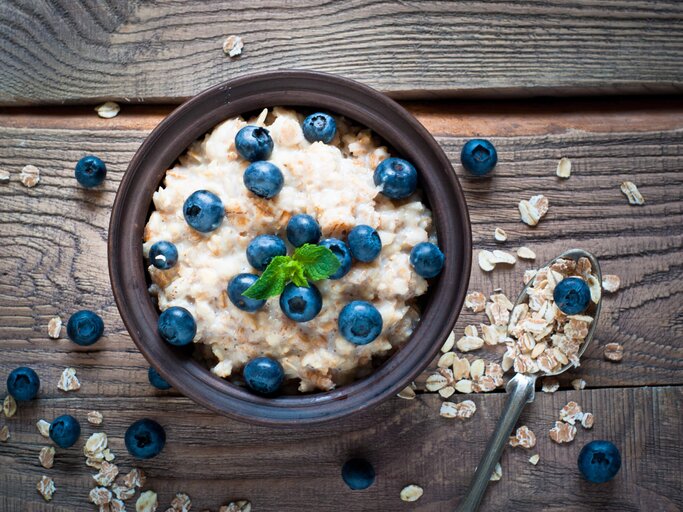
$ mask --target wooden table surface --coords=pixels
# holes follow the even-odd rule
[[[451,159],[468,201],[475,250],[495,248],[493,228],[503,227],[510,236],[503,249],[531,246],[539,258],[487,274],[474,265],[469,288],[488,294],[498,287],[512,298],[520,291],[522,272],[575,245],[595,253],[604,271],[621,276],[621,290],[606,297],[596,337],[578,369],[563,376],[556,394],[540,393],[519,420],[538,434],[535,450],[506,449],[502,459],[503,478],[491,484],[481,509],[495,511],[674,511],[683,509],[683,235],[683,98],[674,95],[683,85],[683,7],[675,1],[595,2],[591,1],[477,2],[286,2],[136,2],[110,1],[44,2],[10,0],[0,8],[0,146],[0,169],[12,173],[9,184],[0,184],[0,379],[19,364],[35,367],[42,380],[40,399],[20,406],[15,417],[0,419],[10,429],[11,438],[0,446],[0,511],[93,511],[86,495],[94,485],[80,449],[90,432],[105,431],[123,472],[134,466],[122,442],[126,426],[139,417],[152,417],[165,426],[169,442],[160,457],[138,464],[150,476],[146,487],[159,492],[160,510],[165,510],[177,491],[192,496],[193,510],[214,509],[236,498],[250,499],[254,511],[453,511],[463,494],[506,398],[503,392],[453,397],[474,400],[478,412],[467,422],[439,417],[440,396],[419,386],[417,400],[392,399],[356,417],[320,427],[280,430],[248,425],[215,415],[174,392],[157,391],[147,383],[147,364],[128,336],[114,304],[107,275],[106,239],[110,208],[128,162],[147,134],[182,99],[231,76],[259,70],[297,67],[341,73],[413,102],[403,104],[433,133]],[[592,439],[610,439],[622,450],[623,468],[609,484],[591,485],[580,478],[575,461],[582,446]],[[64,319],[82,307],[95,310],[105,319],[105,337],[92,347],[78,347],[66,339],[49,340],[46,323],[57,314]],[[39,448],[50,443],[36,431],[35,422],[69,412],[80,419],[84,432],[75,448],[58,451],[53,469],[39,466]],[[491,180],[469,180],[459,163],[459,149],[472,136],[489,137],[499,150],[499,163]],[[595,414],[595,426],[567,445],[555,445],[546,434],[569,399]],[[377,470],[376,484],[364,492],[351,492],[340,479],[340,464],[355,454],[368,458]],[[107,181],[96,191],[83,190],[73,179],[74,163],[85,154],[98,154],[108,165]],[[517,202],[543,192],[551,204],[548,215],[533,230],[519,221]],[[124,108],[116,119],[99,119],[91,108],[102,99],[120,100]],[[57,390],[58,377],[66,366],[76,367],[82,389],[67,393]],[[220,47],[230,33],[245,37],[243,56],[229,60]],[[618,187],[625,179],[636,182],[647,204],[631,207]],[[19,182],[19,170],[29,163],[41,168],[41,182],[30,190]],[[58,491],[47,505],[34,489],[42,474],[53,477]],[[424,487],[424,497],[412,504],[401,502],[398,492],[411,482]],[[624,345],[623,362],[607,363],[601,354],[609,341]],[[455,329],[456,336],[485,315],[462,311]],[[562,156],[572,159],[572,178],[561,182],[554,173]],[[84,421],[88,410],[101,410],[105,422],[98,428]],[[470,354],[490,360],[500,359],[500,347]],[[586,379],[587,388],[577,392],[568,384],[575,378]],[[622,92],[666,93],[670,95],[616,96]],[[537,467],[527,461],[533,452],[541,455]],[[538,92],[564,97],[538,99]]]

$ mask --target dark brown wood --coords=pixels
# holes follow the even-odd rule
[[[675,92],[681,90],[683,79],[683,8],[677,0],[637,0],[615,4],[594,0],[503,2],[457,2],[441,1],[391,2],[352,0],[344,3],[303,1],[281,3],[247,0],[164,2],[146,3],[127,0],[48,1],[14,0],[0,4],[0,104],[77,103],[116,98],[133,102],[155,102],[187,98],[223,80],[246,73],[279,69],[308,69],[338,73],[404,98],[467,95],[512,95]],[[224,39],[234,33],[245,39],[242,56],[232,59],[221,51]]]

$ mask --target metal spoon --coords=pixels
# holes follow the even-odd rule
[[[499,460],[510,435],[526,404],[534,401],[535,383],[540,374],[529,375],[517,373],[506,385],[508,397],[503,409],[502,414],[489,441],[465,496],[458,508],[458,512],[475,512],[478,508],[486,490],[495,466]],[[596,275],[598,282],[602,284],[602,276],[597,259],[589,252],[578,249],[572,249],[560,255],[542,267],[549,266],[559,259],[572,259],[577,260],[581,257],[585,257],[590,261],[592,268],[592,273]],[[592,340],[596,328],[601,307],[602,293],[600,299],[594,308],[593,319],[588,333],[579,350],[578,356],[581,357]],[[521,292],[515,305],[528,301],[527,291],[533,280],[531,279]],[[558,375],[575,365],[570,362],[559,370],[542,376],[551,376]]]

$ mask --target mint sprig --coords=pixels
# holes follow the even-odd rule
[[[338,270],[340,263],[338,259],[331,250],[326,247],[312,244],[305,244],[295,250],[292,256],[275,256],[255,283],[242,293],[245,297],[261,300],[280,295],[288,283],[292,282],[297,286],[309,286],[308,281],[318,281],[327,278]]]

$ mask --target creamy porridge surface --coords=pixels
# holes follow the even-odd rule
[[[238,374],[249,360],[262,355],[279,360],[288,379],[300,379],[299,391],[328,390],[372,372],[372,357],[386,355],[406,341],[420,316],[411,300],[427,291],[427,282],[410,267],[410,251],[417,243],[436,240],[431,225],[431,213],[421,201],[418,192],[406,200],[392,201],[380,194],[373,181],[373,172],[378,163],[390,156],[386,147],[379,145],[369,131],[352,126],[342,118],[337,118],[337,133],[330,144],[306,142],[301,129],[302,115],[290,109],[274,108],[247,122],[238,116],[219,124],[201,140],[192,144],[174,167],[166,172],[164,184],[153,196],[154,208],[144,232],[144,253],[146,257],[152,244],[163,239],[176,245],[179,255],[177,264],[167,271],[148,266],[152,282],[150,289],[162,311],[174,305],[188,309],[196,319],[197,333],[194,341],[211,364],[213,373],[222,377]],[[324,238],[333,237],[344,240],[354,225],[367,224],[378,230],[383,246],[379,257],[369,264],[355,261],[350,272],[341,279],[316,282],[324,300],[321,313],[309,322],[299,324],[287,318],[279,308],[277,297],[271,298],[261,310],[251,313],[240,310],[229,301],[225,288],[232,277],[240,273],[256,273],[245,258],[248,243],[259,234],[277,234],[285,241],[284,231],[289,217],[303,212],[312,216],[319,222]],[[242,175],[249,163],[237,154],[234,143],[236,132],[249,123],[267,127],[275,144],[270,160],[281,169],[286,183],[279,194],[270,200],[257,197],[244,187]],[[378,339],[360,347],[344,339],[337,330],[338,313],[350,300],[366,300],[380,311],[384,327]],[[226,215],[219,229],[205,234],[193,230],[183,218],[183,203],[191,193],[204,188],[220,196]]]

